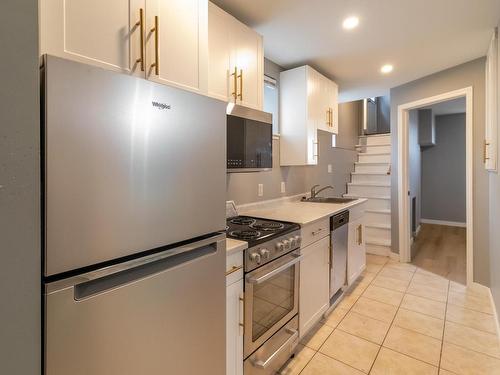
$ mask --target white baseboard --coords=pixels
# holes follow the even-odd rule
[[[391,251],[390,250],[389,257],[390,259],[396,261],[400,262],[400,257],[399,253],[395,253]]]
[[[431,224],[448,226],[463,227],[465,228],[467,223],[463,222],[446,221],[440,220],[426,219],[422,218],[420,223]]]
[[[500,325],[498,313],[496,307],[491,291],[491,289],[478,283],[474,282],[469,286],[474,290],[483,293],[487,293],[489,297],[493,312],[495,323],[497,339],[500,345]]]
[[[417,237],[420,232],[421,230],[421,225],[418,225],[417,229],[416,230],[416,235]]]

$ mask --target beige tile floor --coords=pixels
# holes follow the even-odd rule
[[[492,307],[487,293],[468,289],[462,285],[411,264],[397,263],[385,257],[367,255],[367,269],[335,310],[325,318],[300,342],[297,355],[281,370],[281,375],[298,375],[376,374],[389,375],[396,374],[477,375],[500,374],[500,348]]]

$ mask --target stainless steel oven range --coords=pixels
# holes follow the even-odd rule
[[[244,301],[244,375],[268,375],[275,374],[294,353],[298,342],[298,302],[300,247],[301,238],[299,225],[291,223],[266,220],[244,216],[227,219],[227,237],[248,241],[249,247],[245,252],[244,268],[245,272]]]

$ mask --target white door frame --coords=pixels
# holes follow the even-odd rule
[[[398,179],[398,198],[399,220],[399,253],[401,262],[411,262],[410,227],[410,214],[408,194],[409,188],[409,168],[408,164],[409,142],[409,111],[441,102],[462,97],[466,97],[466,278],[468,287],[473,284],[473,90],[471,86],[461,89],[403,104],[398,106],[398,164],[399,168]]]

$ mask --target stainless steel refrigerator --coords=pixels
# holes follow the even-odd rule
[[[126,375],[131,374],[219,375],[225,372],[225,236],[219,233],[225,229],[225,182],[226,104],[203,96],[129,76],[46,55],[42,70],[43,213],[44,299],[44,367],[46,375]]]

